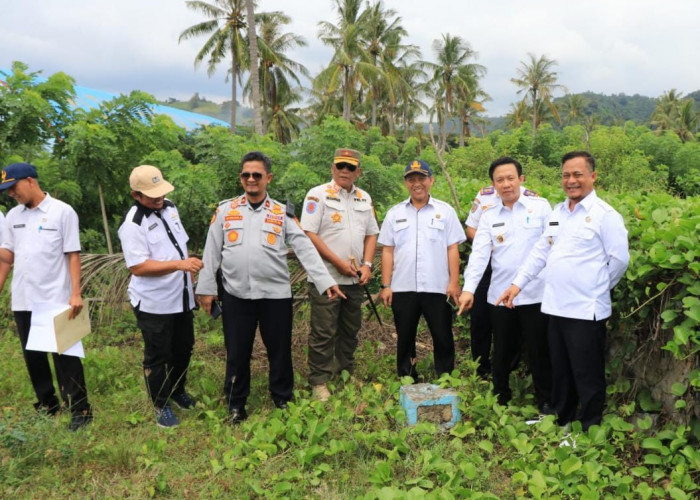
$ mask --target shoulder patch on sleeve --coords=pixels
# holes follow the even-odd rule
[[[486,186],[488,187],[483,187],[480,191],[480,195],[491,195],[495,193],[495,188],[492,186]]]
[[[525,189],[523,193],[524,196],[533,197],[539,197],[540,195],[536,192],[529,189]]]

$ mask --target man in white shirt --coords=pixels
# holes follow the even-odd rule
[[[490,164],[489,175],[499,196],[481,217],[474,238],[468,264],[464,273],[465,280],[461,297],[459,313],[473,306],[475,293],[485,270],[491,260],[492,274],[487,297],[494,337],[493,376],[494,389],[500,404],[506,405],[513,395],[509,386],[509,377],[513,367],[513,361],[522,345],[526,348],[528,366],[533,377],[536,403],[542,413],[551,413],[551,367],[547,337],[547,316],[540,311],[544,283],[539,277],[535,278],[525,293],[517,298],[514,309],[494,306],[500,292],[510,284],[519,266],[543,233],[551,208],[547,199],[523,195],[521,188],[524,177],[520,163],[511,157],[501,157]]]
[[[47,353],[26,349],[34,303],[41,302],[63,303],[70,306],[69,320],[79,314],[83,306],[80,281],[80,246],[78,217],[72,207],[42,191],[35,166],[27,163],[15,163],[3,169],[0,190],[4,190],[19,203],[7,213],[0,251],[0,290],[10,268],[14,264],[12,283],[12,306],[26,366],[37,398],[36,409],[54,416],[60,407],[55,391]],[[87,394],[83,366],[79,357],[52,353],[60,394],[72,414],[69,429],[74,431],[90,423],[93,417]]]
[[[156,411],[157,424],[162,427],[176,427],[179,423],[169,403],[173,402],[182,409],[192,409],[196,403],[185,389],[187,373],[194,344],[193,310],[195,306],[192,278],[202,267],[201,259],[188,256],[187,244],[188,238],[175,205],[164,196],[175,189],[164,179],[159,169],[153,166],[143,165],[134,168],[130,176],[131,194],[135,201],[118,230],[126,265],[133,274],[127,291],[144,341],[144,355],[143,366],[147,389]]]
[[[410,197],[389,210],[381,227],[379,241],[382,245],[382,280],[379,298],[387,306],[391,306],[397,331],[397,371],[399,376],[410,376],[417,380],[415,341],[418,323],[421,315],[426,319],[433,340],[435,372],[439,375],[451,372],[454,366],[454,342],[452,328],[452,312],[448,299],[456,304],[459,298],[459,244],[466,240],[466,236],[454,209],[446,203],[431,197],[429,192],[435,180],[430,167],[425,161],[417,160],[412,162],[405,168],[404,181]]]
[[[469,309],[470,325],[470,348],[473,360],[478,362],[477,375],[485,380],[491,375],[492,369],[491,358],[492,336],[492,328],[487,297],[492,273],[491,266],[488,264],[474,293],[474,299],[473,306]],[[473,201],[471,208],[465,223],[467,239],[473,242],[482,213],[500,202],[500,197],[493,185],[489,185],[480,189]],[[539,197],[538,193],[526,188],[521,185],[519,194],[530,197]],[[520,357],[520,351],[515,350],[511,368],[515,369],[519,363]]]
[[[549,338],[553,377],[552,403],[561,426],[575,420],[580,420],[584,430],[601,422],[606,394],[605,369],[606,335],[606,320],[612,314],[610,291],[623,276],[629,261],[627,233],[622,216],[598,197],[593,187],[597,176],[594,157],[585,151],[572,151],[562,157],[562,185],[568,199],[554,207],[543,235],[519,270],[510,287],[496,301],[512,308],[515,297],[544,269],[545,288],[542,303],[542,312],[549,314]]]
[[[339,300],[330,300],[319,293],[313,282],[309,280],[308,295],[311,306],[311,326],[308,341],[309,382],[316,398],[324,402],[331,396],[326,383],[335,375],[345,370],[352,374],[355,366],[354,354],[358,343],[358,332],[361,326],[364,295],[362,288],[371,278],[373,261],[379,229],[374,214],[371,196],[365,191],[358,188],[355,184],[361,173],[359,151],[342,147],[336,150],[331,168],[332,181],[312,188],[306,197],[300,223],[302,228],[310,239],[323,259],[327,269],[347,298]]]

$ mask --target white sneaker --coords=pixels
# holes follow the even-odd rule
[[[316,399],[320,401],[325,402],[329,399],[331,395],[325,383],[324,384],[316,385],[312,387],[312,391],[313,395]]]

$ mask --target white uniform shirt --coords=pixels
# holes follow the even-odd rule
[[[551,211],[550,203],[544,198],[525,196],[521,194],[513,206],[512,210],[504,206],[500,197],[494,206],[486,210],[480,220],[472,246],[472,250],[464,275],[465,280],[463,290],[474,293],[491,258],[492,274],[487,300],[492,306],[504,290],[510,286],[520,266],[544,231]],[[514,305],[523,305],[541,303],[544,289],[544,281],[538,276],[516,297]]]
[[[166,198],[164,207],[160,212],[162,219],[157,216],[155,211],[146,208],[139,204],[132,205],[118,231],[126,264],[129,269],[148,260],[163,261],[182,260],[181,256],[171,239],[163,222],[164,220],[183,254],[184,258],[188,258],[187,243],[189,238],[183,226],[176,207]],[[128,289],[130,302],[133,307],[139,306],[140,311],[155,314],[171,314],[183,312],[183,295],[186,287],[188,295],[188,311],[194,309],[194,296],[190,272],[175,271],[161,276],[132,276]]]
[[[465,226],[477,229],[478,227],[480,218],[484,211],[500,202],[500,197],[493,186],[489,186],[481,189],[473,201],[471,207],[470,212],[465,222]],[[521,185],[520,190],[521,195],[532,197],[540,196],[535,192],[528,189]]]
[[[301,219],[301,226],[303,230],[317,234],[329,248],[333,252],[344,260],[349,260],[352,255],[360,266],[364,259],[364,242],[366,236],[378,234],[379,228],[375,218],[370,195],[353,185],[349,192],[332,182],[312,188],[307,194]],[[338,284],[356,284],[358,279],[343,275],[329,262],[324,260],[327,269]]]
[[[612,314],[610,291],[625,273],[629,260],[627,233],[622,217],[609,205],[597,197],[594,190],[570,211],[568,199],[553,209],[542,237],[537,243],[512,283],[523,289],[544,268],[545,289],[542,304],[542,312],[562,317],[589,320],[604,320]]]
[[[212,219],[206,240],[203,258],[204,268],[200,271],[196,293],[202,295],[217,295],[215,273],[221,266],[225,291],[241,299],[279,299],[292,297],[287,256],[288,250],[286,242],[292,247],[297,257],[321,294],[336,283],[329,274],[319,254],[311,241],[302,230],[297,221],[285,213],[286,207],[267,196],[263,203],[254,210],[243,194],[237,198],[221,202]]]
[[[450,205],[431,196],[427,204],[418,211],[410,202],[410,198],[391,208],[387,214],[382,225],[378,241],[381,245],[394,247],[394,265],[391,282],[391,287],[394,292],[424,292],[445,294],[449,283],[449,271],[447,253],[448,246],[466,241],[466,236],[454,209]]]
[[[36,207],[30,209],[23,205],[16,206],[8,212],[2,237],[2,247],[14,253],[14,267],[11,290],[12,311],[31,311],[34,302],[51,302],[69,304],[71,292],[71,283],[67,253],[80,251],[79,227],[78,216],[71,206],[46,194],[44,200]]]

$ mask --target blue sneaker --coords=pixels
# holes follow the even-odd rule
[[[167,405],[161,409],[156,408],[157,424],[159,427],[168,428],[179,426],[179,422],[177,418],[174,414],[170,406]]]
[[[193,408],[196,406],[196,402],[190,395],[183,391],[184,392],[176,393],[171,395],[170,400],[176,404],[180,409],[188,410]]]

